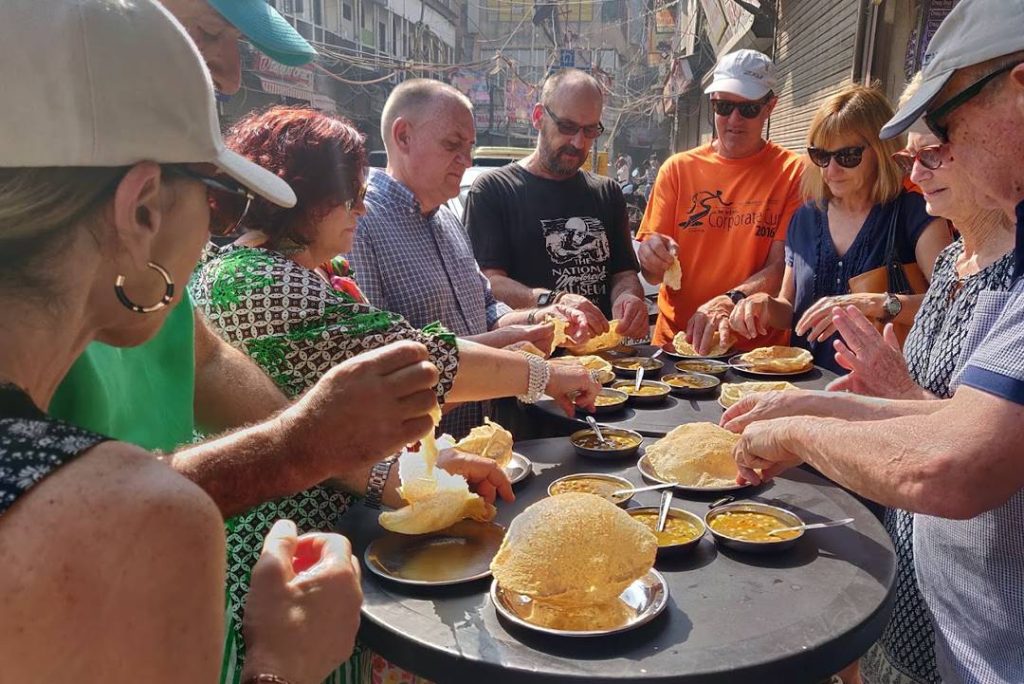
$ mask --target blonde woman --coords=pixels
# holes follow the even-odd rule
[[[831,346],[836,333],[830,315],[835,306],[854,306],[871,319],[911,325],[923,295],[893,295],[885,292],[850,293],[849,279],[885,264],[886,239],[891,228],[895,227],[896,253],[900,263],[916,262],[928,279],[938,253],[951,242],[946,221],[928,216],[922,196],[904,189],[903,172],[891,156],[903,147],[902,139],[880,141],[877,132],[893,114],[893,107],[876,87],[849,85],[823,103],[814,117],[808,134],[807,167],[802,180],[806,204],[793,215],[786,239],[786,267],[779,297],[758,293],[739,302],[729,320],[735,333],[749,339],[773,329],[793,329],[793,344],[811,350],[816,364],[842,373]]]

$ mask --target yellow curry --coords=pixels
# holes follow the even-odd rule
[[[577,446],[588,449],[603,450],[609,450],[627,448],[638,446],[639,442],[634,436],[628,435],[618,435],[613,433],[603,432],[602,433],[607,443],[602,444],[598,439],[597,435],[592,433],[572,440]]]
[[[793,526],[768,513],[752,512],[736,512],[728,511],[711,518],[710,525],[713,530],[731,538],[745,541],[762,542],[776,542],[794,538],[800,534],[799,530],[794,530],[777,534],[769,534],[773,531]]]
[[[657,538],[659,547],[678,545],[688,543],[702,535],[702,529],[689,520],[682,518],[669,516],[666,521],[665,529],[661,532],[656,531],[658,519],[658,512],[639,512],[632,514],[635,519],[651,529]]]
[[[662,381],[674,387],[693,389],[704,389],[712,386],[712,382],[705,379],[689,376],[672,376],[663,378]]]
[[[614,388],[631,396],[644,396],[649,397],[665,395],[665,389],[652,385],[643,385],[638,389],[632,384],[625,384],[621,385],[616,385]]]
[[[609,481],[590,478],[581,477],[558,482],[552,485],[551,490],[552,495],[571,493],[588,493],[597,495],[614,503],[618,503],[629,498],[629,494],[612,496],[613,492],[623,489],[621,485]]]
[[[603,407],[611,406],[623,403],[626,398],[615,396],[611,396],[600,394],[595,398],[595,405]]]
[[[618,368],[628,370],[637,370],[642,367],[646,370],[658,367],[657,362],[649,359],[643,359],[641,360],[636,360],[617,362],[613,365]]]

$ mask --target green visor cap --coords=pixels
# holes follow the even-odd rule
[[[300,66],[312,61],[316,55],[315,49],[270,5],[264,0],[208,0],[209,4],[253,43],[256,48],[277,62],[289,66]]]

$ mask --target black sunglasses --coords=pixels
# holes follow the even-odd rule
[[[365,183],[361,185],[354,198],[346,200],[343,205],[347,211],[350,211],[356,206],[364,202],[365,197],[367,190],[367,185]]]
[[[242,223],[249,211],[255,197],[254,193],[242,184],[227,176],[213,176],[196,171],[186,166],[175,164],[161,166],[161,168],[171,174],[197,181],[203,183],[208,189],[245,199],[245,204],[238,218],[229,229],[213,233],[224,236],[233,234]]]
[[[543,105],[544,110],[554,123],[561,134],[569,136],[573,136],[582,129],[585,138],[590,139],[594,139],[600,136],[606,130],[601,122],[592,125],[582,126],[570,121],[564,120],[557,117],[550,109],[547,105]]]
[[[863,158],[864,146],[856,146],[854,147],[848,147],[833,151],[826,150],[821,148],[811,147],[807,147],[807,153],[812,163],[822,168],[828,167],[833,157],[839,166],[850,169],[859,166]]]
[[[716,99],[710,101],[715,114],[724,117],[729,117],[734,110],[738,109],[741,117],[748,119],[753,119],[760,115],[762,109],[770,100],[771,95],[769,92],[762,100],[754,102],[734,102],[726,100]]]
[[[893,154],[891,158],[904,173],[911,174],[915,162],[920,163],[924,168],[934,171],[941,167],[944,161],[948,158],[946,145],[933,145],[922,148],[915,153],[905,151],[901,151]]]
[[[930,131],[944,144],[949,142],[948,127],[948,122],[943,122],[952,112],[979,94],[985,86],[999,76],[1014,69],[1019,64],[1011,64],[985,76],[952,97],[943,104],[933,111],[926,113],[923,118]]]

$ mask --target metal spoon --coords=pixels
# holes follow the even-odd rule
[[[635,385],[635,391],[639,392],[640,387],[641,387],[644,374],[644,367],[641,365],[637,370]]]
[[[593,417],[588,415],[584,418],[588,424],[594,431],[598,439],[599,443],[604,444],[612,444],[608,439],[604,437],[596,421]]]
[[[667,521],[668,515],[672,500],[673,495],[672,490],[667,490],[662,493],[659,509],[659,515],[656,530],[658,532],[664,531]]]
[[[800,530],[817,529],[846,525],[853,522],[855,518],[847,518],[845,519],[837,520],[787,527],[771,531],[769,534],[774,535],[784,532]]]
[[[670,488],[676,486],[676,483],[669,482],[667,483],[662,483],[641,487],[637,487],[619,490],[612,493],[612,496],[619,496],[641,492]]]
[[[655,359],[659,357],[664,351],[664,349],[660,348],[659,348],[651,355],[650,359]]]

